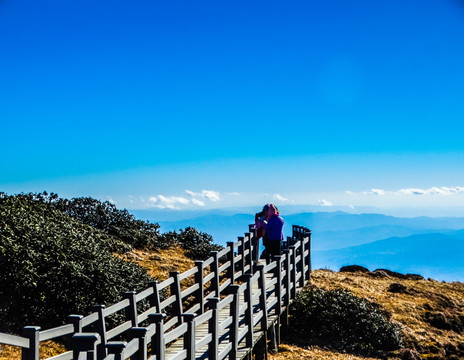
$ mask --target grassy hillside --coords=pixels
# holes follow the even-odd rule
[[[169,271],[178,271],[183,272],[193,267],[194,261],[185,256],[184,250],[176,245],[168,249],[164,249],[152,250],[148,249],[140,250],[135,249],[125,254],[115,254],[115,256],[125,259],[127,261],[133,262],[145,268],[150,276],[161,281],[166,279],[169,275]],[[51,341],[41,342],[40,353],[40,358],[45,359],[59,354],[65,351],[64,345]],[[21,358],[21,353],[20,348],[9,346],[2,346],[2,350],[0,353],[0,360],[17,360]]]
[[[359,297],[367,299],[378,304],[384,309],[391,313],[393,321],[401,324],[405,348],[385,355],[391,358],[404,359],[464,359],[464,284],[457,282],[448,283],[431,280],[421,280],[403,279],[396,277],[394,273],[390,276],[385,272],[366,273],[334,272],[326,270],[317,270],[312,273],[311,284],[316,287],[328,290],[333,289],[344,289]],[[293,340],[293,344],[282,345],[278,354],[272,356],[272,360],[295,359],[332,359],[337,360],[362,358],[354,355],[339,353],[335,350],[329,351],[317,347],[304,339]]]
[[[60,199],[57,195],[48,193],[9,195],[0,192],[0,292],[0,331],[18,334],[25,325],[40,325],[44,330],[64,324],[69,313],[88,314],[94,304],[110,305],[122,299],[123,293],[130,290],[139,291],[146,288],[151,279],[163,280],[171,270],[183,271],[193,267],[193,260],[207,257],[211,250],[219,250],[218,246],[212,243],[212,237],[193,228],[160,234],[158,224],[138,220],[126,210],[120,210],[108,202],[101,202],[92,198]],[[43,357],[50,357],[53,353],[62,351],[56,344],[46,343],[41,350]],[[0,358],[19,358],[17,350],[5,346],[0,354]]]
[[[401,324],[405,345],[404,349],[387,354],[392,359],[464,359],[464,321],[464,284],[456,282],[448,283],[429,280],[419,280],[403,279],[383,273],[366,273],[334,272],[327,270],[317,270],[312,273],[311,284],[316,287],[328,290],[333,289],[344,289],[359,297],[364,298],[376,303],[392,314],[392,320]],[[193,265],[192,260],[188,259],[178,247],[165,250],[134,250],[123,256],[127,259],[145,267],[151,275],[161,280],[167,277],[170,271],[184,271]],[[369,357],[339,352],[335,349],[325,348],[312,344],[304,339],[287,339],[279,348],[279,352],[269,356],[273,360],[307,359],[334,360],[379,360],[386,357]],[[42,358],[49,357],[62,351],[62,346],[47,342],[41,349]],[[19,351],[11,347],[4,347],[0,356],[1,360],[19,359]],[[414,354],[421,357],[413,358]]]

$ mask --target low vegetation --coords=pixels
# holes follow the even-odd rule
[[[221,248],[212,243],[212,237],[193,228],[163,234],[159,233],[159,225],[136,219],[125,210],[119,210],[112,204],[89,198],[61,199],[55,194],[22,194],[10,196],[0,192],[0,299],[0,332],[17,332],[26,325],[40,324],[43,329],[63,324],[70,313],[89,314],[94,303],[109,305],[120,300],[126,290],[140,291],[146,287],[150,279],[157,279],[160,274],[150,274],[135,261],[126,261],[137,256],[137,252],[145,252],[155,256],[156,252],[174,248],[188,257],[204,258],[209,252]]]
[[[350,293],[349,298],[357,297],[360,304],[365,300],[387,313],[388,321],[398,325],[403,344],[401,348],[396,350],[371,352],[369,356],[376,359],[390,359],[417,360],[421,359],[442,360],[464,359],[464,332],[462,327],[464,323],[464,284],[457,282],[439,282],[432,279],[427,280],[417,275],[404,275],[385,270],[376,271],[336,272],[328,270],[318,270],[311,273],[311,286],[304,292],[324,294],[330,298],[340,293]],[[324,342],[310,336],[301,335],[286,338],[287,345],[280,346],[280,352],[272,356],[272,360],[295,359],[331,359],[335,360],[356,359],[366,356],[366,349],[350,349],[329,337]],[[300,313],[293,312],[292,325]],[[353,326],[349,323],[345,323],[350,330]],[[333,319],[334,314],[325,314]],[[339,313],[341,309],[335,308],[335,312]],[[320,295],[320,300],[324,299],[324,295]],[[337,334],[334,339],[341,335]],[[352,308],[348,313],[353,312]]]
[[[141,290],[150,279],[143,268],[113,256],[112,250],[125,250],[126,246],[122,241],[99,231],[68,216],[50,204],[29,202],[26,197],[2,197],[0,201],[0,269],[0,317],[2,330],[16,331],[26,325],[40,324],[44,329],[62,324],[70,313],[86,314],[90,312],[92,304],[107,304],[120,300],[125,290]]]
[[[298,294],[291,306],[291,327],[293,335],[304,337],[311,343],[323,345],[350,352],[367,353],[380,350],[397,350],[403,345],[401,337],[400,326],[390,321],[392,315],[384,310],[377,304],[366,299],[358,297],[343,289],[336,289],[326,290],[315,287],[308,287]]]

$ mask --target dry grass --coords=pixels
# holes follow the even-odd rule
[[[377,358],[365,357],[360,357],[353,355],[349,354],[337,353],[330,351],[325,350],[317,347],[312,347],[304,348],[293,345],[282,344],[279,347],[277,354],[270,354],[269,357],[270,360],[297,360],[301,359],[324,360],[378,360]]]
[[[321,270],[312,273],[312,283],[319,287],[327,289],[343,288],[350,291],[357,296],[366,298],[381,305],[385,309],[392,313],[392,318],[402,324],[406,335],[412,339],[415,343],[426,344],[433,342],[447,343],[454,339],[455,344],[464,343],[464,334],[458,334],[450,330],[440,330],[431,326],[425,319],[425,312],[446,312],[451,315],[464,316],[464,283],[453,282],[449,283],[425,280],[405,280],[391,277],[375,278],[367,274],[355,273],[337,273]],[[392,283],[398,283],[405,286],[407,293],[394,293],[387,291]]]
[[[362,297],[379,304],[392,314],[392,320],[401,323],[407,347],[418,349],[423,358],[441,353],[443,348],[447,344],[457,347],[464,342],[464,332],[457,332],[450,330],[439,329],[430,325],[426,320],[426,313],[443,313],[447,319],[464,317],[464,284],[456,282],[447,283],[430,280],[408,280],[391,277],[374,277],[368,274],[358,273],[339,273],[326,270],[312,271],[311,280],[312,285],[325,289],[345,289],[357,296]],[[388,291],[392,283],[402,284],[406,289],[405,293],[393,293]],[[276,357],[273,359],[287,359],[287,357]],[[332,359],[344,359],[338,356]]]
[[[180,247],[172,247],[165,250],[134,250],[122,255],[116,255],[126,260],[135,262],[144,268],[148,271],[149,276],[160,281],[167,279],[169,276],[169,272],[174,271],[178,271],[181,273],[194,267],[194,261],[186,257],[184,250]]]
[[[425,319],[427,313],[443,313],[449,318],[462,316],[464,320],[464,284],[455,282],[451,283],[441,283],[436,281],[422,280],[407,280],[390,277],[373,277],[367,274],[359,273],[338,273],[326,270],[317,270],[312,272],[311,284],[324,289],[345,289],[357,296],[362,297],[379,304],[385,309],[392,313],[392,319],[402,324],[407,347],[419,349],[423,359],[439,354],[446,343],[457,347],[464,342],[464,332],[459,333],[449,330],[442,330],[431,326]],[[184,272],[194,266],[194,262],[184,256],[184,251],[177,247],[165,250],[136,250],[124,255],[118,255],[127,260],[135,262],[148,270],[150,276],[161,281],[169,277],[169,271],[175,271]],[[314,359],[325,360],[379,360],[375,358],[360,357],[348,354],[332,352],[316,347],[301,347],[283,344],[279,348],[279,353],[270,356],[270,360]],[[64,346],[48,341],[41,344],[40,354],[42,359],[50,357],[65,351]],[[20,359],[20,349],[9,346],[2,346],[0,360],[7,360]],[[406,293],[393,293],[388,290],[392,283],[398,283],[406,287]],[[394,354],[390,359],[396,359]]]
[[[162,281],[169,277],[169,271],[175,271],[184,272],[194,266],[194,262],[186,257],[182,248],[178,247],[174,247],[166,250],[135,250],[123,255],[117,254],[115,255],[128,261],[132,261],[147,269],[149,276],[155,279]],[[57,355],[66,351],[63,345],[50,341],[40,343],[40,359],[45,359]],[[6,345],[1,345],[0,360],[17,360],[21,359],[21,352],[20,348]]]
[[[64,352],[67,351],[63,345],[56,343],[52,341],[46,341],[41,343],[40,344],[39,355],[40,359],[46,359]],[[21,359],[21,350],[19,347],[15,347],[6,345],[1,345],[2,348],[0,354],[0,360],[17,360]]]

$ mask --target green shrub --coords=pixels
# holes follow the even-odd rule
[[[156,249],[165,249],[177,244],[185,249],[188,257],[199,260],[206,259],[211,251],[223,249],[222,247],[213,243],[213,238],[208,234],[189,227],[184,230],[175,231],[162,234],[159,233],[159,224],[137,219],[126,210],[120,210],[113,204],[108,201],[104,202],[88,197],[74,198],[70,200],[60,198],[55,193],[35,193],[16,195],[33,203],[50,204],[71,217],[104,233],[111,236],[115,239],[119,239],[125,248],[120,250],[127,250],[131,248],[143,248],[148,247]]]
[[[174,231],[163,234],[162,237],[165,243],[169,244],[178,243],[181,247],[185,249],[185,255],[190,258],[196,260],[206,260],[210,255],[210,251],[219,251],[224,247],[213,243],[213,239],[211,235],[199,231],[192,227],[188,227],[183,230],[181,229],[178,233]]]
[[[10,196],[0,192],[0,281],[0,329],[16,330],[26,325],[38,325],[47,328],[62,324],[70,313],[88,314],[94,304],[113,304],[120,300],[126,290],[140,291],[146,287],[149,280],[145,270],[135,264],[124,261],[114,256],[115,252],[123,253],[135,247],[167,248],[175,244],[181,245],[186,251],[186,255],[194,259],[206,259],[212,250],[220,250],[221,247],[212,243],[212,237],[193,228],[163,234],[159,234],[159,225],[137,220],[125,210],[118,210],[113,204],[89,198],[61,199],[55,194],[33,193]]]
[[[131,290],[139,291],[147,286],[149,278],[145,270],[135,264],[124,261],[113,256],[112,251],[123,250],[128,247],[117,238],[74,219],[57,209],[52,202],[32,200],[30,195],[8,196],[0,193],[0,270],[0,326],[13,331],[27,325],[38,325],[47,328],[62,324],[70,313],[88,314],[94,304],[113,304],[121,299],[124,291]]]
[[[56,207],[70,216],[86,224],[103,231],[120,239],[125,243],[135,248],[142,248],[147,247],[162,248],[165,246],[164,242],[160,241],[159,224],[135,219],[135,217],[126,210],[120,210],[113,204],[107,201],[103,202],[89,197],[80,197],[82,198],[64,199],[58,199],[54,202]]]
[[[291,330],[293,334],[305,337],[310,343],[323,345],[347,351],[356,352],[379,350],[395,350],[402,346],[401,332],[399,326],[390,321],[391,315],[380,308],[380,306],[365,299],[359,298],[344,290],[326,290],[315,288],[308,288],[299,293],[290,308],[291,318]]]

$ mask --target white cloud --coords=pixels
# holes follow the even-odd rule
[[[274,199],[282,202],[288,201],[290,200],[284,197],[279,194],[275,194],[273,197]]]
[[[213,202],[216,202],[221,200],[219,192],[211,190],[202,190],[202,196]]]
[[[320,199],[318,202],[320,206],[333,206],[333,203],[330,202],[324,199]]]
[[[456,187],[441,187],[442,190],[451,194],[456,193],[464,193],[464,187],[458,186],[454,186]]]
[[[191,200],[194,205],[201,206],[205,206],[205,202],[197,199],[195,198],[194,198]]]
[[[372,194],[381,196],[386,195],[387,192],[385,190],[379,189],[371,189],[366,193],[368,194]]]
[[[209,201],[216,202],[221,200],[220,193],[216,191],[210,190],[203,190],[199,193],[189,190],[185,190],[186,194],[187,194],[194,198],[199,198],[197,197],[208,199]]]
[[[395,195],[399,196],[404,195],[418,196],[431,195],[454,195],[464,193],[464,186],[459,186],[449,187],[443,186],[441,187],[432,187],[427,189],[415,188],[404,188],[394,191],[388,191],[380,189],[371,189],[357,194],[368,195],[376,195],[380,196],[391,195]],[[349,195],[358,195],[351,191],[344,192]]]
[[[190,190],[185,190],[186,193],[191,196],[197,196],[200,195]]]
[[[399,194],[414,195],[424,195],[428,192],[425,190],[413,188],[408,188],[410,189],[401,189],[395,193]]]
[[[239,196],[242,194],[239,192],[229,192],[224,194],[227,194],[225,195],[235,196]]]
[[[434,187],[427,189],[409,188],[401,189],[396,193],[398,194],[415,195],[452,195],[462,193],[464,193],[464,187],[458,186],[452,187],[448,187],[442,186],[444,187]]]
[[[187,205],[190,201],[187,199],[182,197],[172,196],[156,195],[158,196],[153,196],[149,198],[149,202],[150,202],[152,206],[162,209],[179,209],[179,205]]]

